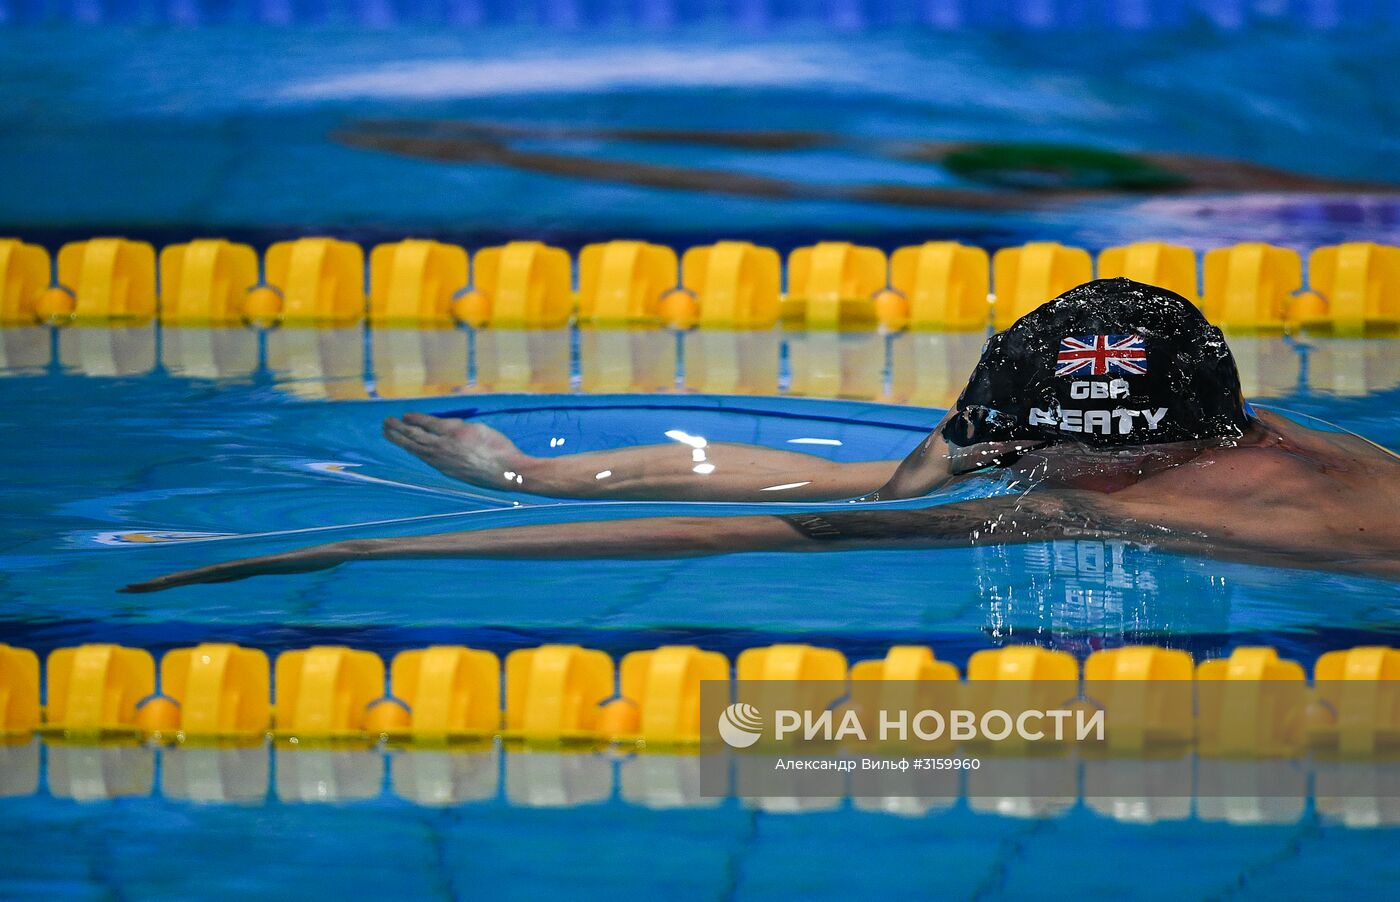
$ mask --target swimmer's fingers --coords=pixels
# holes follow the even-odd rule
[[[403,421],[408,424],[436,435],[447,435],[455,428],[461,425],[460,421],[447,420],[430,415],[413,412],[404,414]]]
[[[425,431],[394,418],[389,418],[384,421],[383,431],[386,438],[393,443],[410,451],[428,448],[435,437]]]
[[[406,423],[402,420],[394,417],[388,417],[383,422],[383,431],[386,436],[406,436],[416,434],[422,431]]]

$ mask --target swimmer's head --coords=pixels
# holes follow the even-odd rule
[[[984,465],[1008,464],[1020,448],[1070,440],[1098,447],[1237,438],[1249,427],[1249,416],[1234,360],[1222,334],[1187,299],[1164,289],[1120,278],[1088,282],[1039,307],[990,339],[942,434],[956,452],[988,447]]]

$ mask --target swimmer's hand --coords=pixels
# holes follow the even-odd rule
[[[949,446],[948,455],[948,470],[955,475],[962,475],[985,469],[1009,466],[1026,453],[1046,446],[1049,442],[1041,440],[990,441],[964,447]]]
[[[388,417],[383,424],[383,432],[386,439],[448,476],[482,488],[516,489],[521,479],[520,475],[534,459],[525,454],[504,434],[482,423],[443,418],[419,413],[406,413],[403,418]]]
[[[352,555],[340,549],[338,542],[326,545],[276,554],[240,559],[174,573],[146,581],[127,585],[118,591],[125,593],[148,593],[190,585],[219,583],[236,581],[259,575],[294,574],[330,569],[350,559]]]

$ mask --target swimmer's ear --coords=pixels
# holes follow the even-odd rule
[[[982,470],[988,470],[1006,467],[1016,462],[1024,453],[1048,445],[1049,441],[1023,439],[980,443],[962,447],[954,445],[949,446],[948,463],[949,471],[954,475],[964,475]]]

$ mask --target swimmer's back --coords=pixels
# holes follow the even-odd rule
[[[1237,445],[1205,449],[1194,459],[1145,479],[1113,495],[1110,502],[1117,516],[1165,527],[1181,533],[1195,532],[1205,542],[1220,542],[1243,548],[1272,549],[1316,559],[1361,559],[1369,570],[1382,559],[1389,559],[1400,537],[1400,460],[1357,436],[1318,432],[1266,413],[1260,416],[1260,426]],[[1387,568],[1400,572],[1400,566],[1392,561]],[[1220,524],[1205,529],[1200,524]]]

